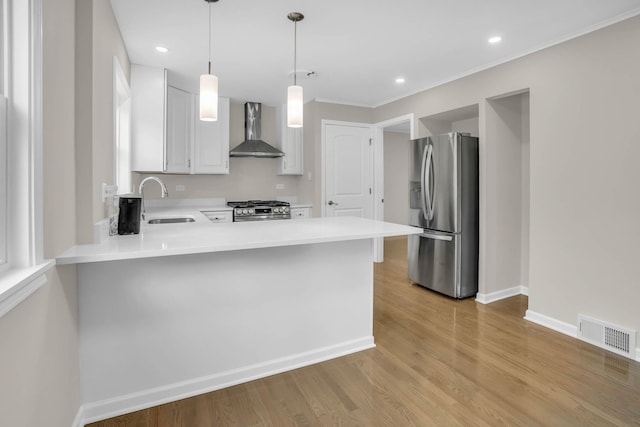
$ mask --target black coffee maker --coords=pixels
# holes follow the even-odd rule
[[[142,199],[138,196],[120,196],[119,201],[118,228],[118,235],[139,234],[140,228]]]

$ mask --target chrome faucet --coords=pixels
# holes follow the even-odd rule
[[[168,192],[166,187],[164,183],[158,178],[154,176],[149,176],[141,181],[139,188],[139,193],[141,198],[142,210],[141,216],[144,221],[145,217],[145,208],[143,190],[144,185],[149,181],[156,181],[161,187],[161,197],[163,198],[168,197]]]

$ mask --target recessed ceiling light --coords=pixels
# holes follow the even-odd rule
[[[395,79],[395,83],[399,84],[403,84],[405,81],[405,79],[401,77],[399,77]]]
[[[168,48],[161,46],[157,46],[155,47],[156,51],[157,51],[161,53],[167,53],[169,51]]]
[[[488,41],[489,43],[494,44],[498,43],[503,39],[499,36],[495,36],[488,39]]]

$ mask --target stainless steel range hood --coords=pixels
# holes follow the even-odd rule
[[[261,103],[251,102],[245,103],[245,140],[229,152],[230,157],[251,157],[272,158],[284,156],[284,153],[261,139]]]

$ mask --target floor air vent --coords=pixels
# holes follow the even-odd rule
[[[636,332],[631,330],[607,323],[603,321],[579,314],[578,317],[578,338],[600,347],[635,360],[636,346]]]

